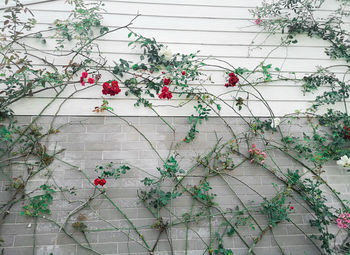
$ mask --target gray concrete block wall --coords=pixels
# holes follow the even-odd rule
[[[139,181],[148,175],[144,172],[157,174],[157,167],[161,166],[162,162],[141,135],[120,119],[113,117],[58,117],[54,123],[54,127],[63,126],[58,134],[52,135],[44,141],[50,151],[66,149],[59,157],[63,160],[82,169],[92,181],[96,178],[95,166],[112,161],[117,164],[128,163],[134,167],[118,180],[108,179],[105,189],[110,198],[127,214],[150,244],[155,244],[159,232],[151,227],[156,222],[151,213],[142,205],[137,197],[137,190],[144,185]],[[118,228],[129,227],[129,225],[120,213],[101,195],[80,212],[87,216],[84,221],[89,230],[106,229],[105,231],[85,232],[91,247],[103,254],[148,254],[142,246],[130,240],[124,232],[108,230],[113,226]],[[271,183],[280,183],[271,174],[247,162],[230,173],[234,178],[226,178],[235,193],[227,185],[222,179],[211,179],[212,192],[217,194],[216,201],[222,209],[233,208],[242,200],[248,205],[252,200],[259,204],[262,199],[242,183],[247,184],[264,196],[271,197],[276,193]],[[56,193],[54,203],[50,206],[53,214],[45,216],[62,224],[69,213],[94,194],[94,187],[74,168],[57,160],[48,167],[55,182],[62,187],[76,188],[76,195]],[[127,117],[128,121],[136,126],[148,138],[163,158],[168,155],[170,146],[183,139],[189,128],[186,117],[169,117],[165,119],[176,129],[176,135],[157,117]],[[20,202],[12,208],[4,223],[0,227],[0,236],[4,241],[4,255],[33,254],[32,249],[33,243],[34,219],[19,215],[24,203]],[[287,254],[317,254],[316,250],[311,246],[309,241],[291,223],[285,222],[273,230],[277,240],[268,232],[255,248],[256,254],[280,254],[276,241],[284,248]],[[44,219],[39,219],[37,224],[36,247],[36,255],[46,255],[95,254],[79,246],[56,226]],[[199,127],[200,132],[194,143],[178,145],[177,151],[179,155],[178,160],[183,169],[190,167],[194,162],[196,156],[209,151],[216,142],[216,136],[227,138],[231,136],[220,119],[212,118]],[[340,191],[343,197],[350,197],[349,183],[350,175],[331,162],[326,166],[327,179],[332,186]],[[193,223],[189,232],[189,254],[202,254],[206,247],[197,234],[207,241],[209,237],[208,222],[204,220],[197,224]],[[290,216],[308,235],[318,232],[308,224],[309,217],[303,207],[294,202],[295,211]],[[174,248],[174,254],[184,254],[186,230],[183,225],[173,226],[170,233]],[[181,198],[173,201],[169,210],[179,216],[188,211],[192,200],[185,193]],[[237,235],[233,237],[224,237],[225,247],[233,250],[235,254],[247,254],[247,249]],[[83,244],[88,245],[82,233],[72,228],[71,224],[76,221],[79,214],[75,214],[67,224],[67,232]],[[238,134],[247,130],[248,126],[238,118],[225,118],[232,128]],[[155,254],[171,254],[166,235],[162,233]],[[259,233],[248,226],[241,226],[240,231],[249,244]],[[284,169],[298,167],[296,163],[276,153],[276,161]],[[29,183],[28,189],[34,188],[45,182],[47,169]],[[2,192],[0,198],[2,203],[8,200],[11,194],[5,189],[8,182],[1,178],[0,187]],[[53,117],[41,117],[37,123],[46,129],[49,127]],[[299,132],[303,122],[296,125],[281,127],[288,133]],[[266,217],[257,211],[253,213],[262,225],[266,227]],[[219,229],[222,222],[218,217],[213,217],[213,229]],[[27,123],[31,120],[26,116],[17,116],[20,125]],[[24,170],[13,166],[10,172],[16,177]],[[198,184],[199,177],[192,177],[187,183]],[[163,211],[162,215],[169,220],[169,211]],[[131,231],[132,238],[140,241],[136,234]],[[198,169],[193,173],[200,175],[202,170]],[[201,209],[197,204],[193,210],[197,211]],[[330,203],[334,202],[330,196]]]

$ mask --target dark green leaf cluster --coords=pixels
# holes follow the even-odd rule
[[[325,195],[322,189],[323,182],[319,178],[315,178],[315,181],[308,178],[302,179],[299,171],[297,170],[293,171],[289,170],[287,175],[289,183],[296,189],[298,190],[301,195],[303,199],[310,207],[313,211],[315,215],[310,221],[311,226],[316,227],[320,233],[320,235],[311,235],[311,237],[321,241],[322,242],[321,249],[322,247],[327,254],[333,254],[334,251],[331,247],[331,242],[335,236],[330,232],[328,227],[331,223],[335,221],[335,217],[332,211],[333,208],[327,205],[328,202]]]
[[[122,165],[118,167],[114,167],[114,163],[112,162],[108,163],[103,166],[96,166],[96,171],[101,171],[101,175],[100,176],[101,178],[112,177],[116,180],[120,178],[122,174],[126,174],[130,169],[130,167],[126,165]]]
[[[35,217],[41,216],[43,214],[50,214],[51,212],[49,208],[49,206],[52,202],[53,200],[53,196],[52,196],[55,192],[55,190],[50,186],[45,184],[40,186],[40,188],[44,193],[45,194],[35,196],[31,198],[30,197],[29,204],[24,206],[23,207],[24,211],[21,212],[21,215],[23,215]]]
[[[287,189],[279,192],[271,199],[264,198],[264,200],[262,204],[261,205],[263,213],[267,216],[269,225],[270,225],[274,227],[279,223],[285,220],[290,221],[288,214],[289,210],[290,211],[289,207],[290,208],[288,204],[286,206],[286,199],[289,195],[289,191]]]

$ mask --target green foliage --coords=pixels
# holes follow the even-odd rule
[[[30,198],[28,205],[23,206],[24,211],[21,212],[21,215],[24,215],[34,217],[42,216],[44,214],[50,214],[51,212],[49,208],[49,206],[52,202],[53,200],[53,196],[52,196],[55,192],[55,190],[50,186],[46,184],[40,186],[41,191],[42,190],[43,194],[34,196]]]
[[[208,120],[209,114],[211,112],[211,108],[210,107],[206,107],[202,102],[203,101],[198,100],[197,103],[196,107],[195,105],[194,107],[197,113],[197,114],[195,117],[193,114],[189,117],[188,118],[190,125],[191,123],[191,127],[187,135],[184,139],[184,142],[189,143],[195,139],[197,133],[199,132],[197,128],[197,125],[202,123],[203,120]],[[203,100],[207,99],[204,96]]]
[[[130,167],[126,165],[122,165],[118,167],[114,167],[114,165],[113,161],[102,166],[96,166],[96,167],[95,171],[97,172],[101,171],[100,177],[103,178],[109,177],[113,177],[116,180],[120,178],[122,174],[126,174],[130,169]]]
[[[171,179],[177,183],[178,178],[178,174],[182,174],[185,172],[181,169],[180,169],[177,161],[174,156],[170,156],[164,164],[163,168],[157,168],[160,174],[160,178],[158,180],[147,177],[141,181],[145,186],[150,188],[143,190],[141,190],[139,196],[142,201],[146,203],[152,208],[159,210],[164,207],[168,204],[170,200],[180,197],[183,194],[175,189],[167,191],[162,188],[162,185],[166,179]]]
[[[285,0],[279,0],[272,3],[265,1],[263,2],[262,7],[258,7],[254,10],[251,10],[254,16],[263,20],[261,24],[264,28],[273,33],[280,32],[288,34],[285,40],[285,44],[297,43],[295,36],[299,34],[306,34],[310,37],[318,37],[331,43],[331,46],[324,51],[333,59],[343,59],[349,62],[350,60],[350,54],[348,50],[349,46],[349,34],[344,28],[344,13],[340,10],[344,10],[345,1],[339,2],[338,9],[330,13],[327,18],[319,19],[316,17],[315,12],[322,7],[325,1],[321,0],[297,0],[293,1]]]
[[[286,198],[290,195],[290,191],[287,187],[285,190],[279,191],[278,191],[276,195],[271,199],[264,198],[264,200],[262,204],[261,203],[262,211],[266,216],[267,216],[269,225],[273,226],[271,227],[276,227],[277,224],[283,221],[290,221],[288,214],[290,210],[290,206],[286,204]],[[277,186],[276,184],[275,187]]]
[[[224,246],[222,242],[219,242],[218,247],[218,248],[214,250],[214,254],[229,255],[233,255],[233,253],[231,249],[228,249],[224,248]]]
[[[166,162],[163,166],[164,170],[159,169],[161,176],[166,177],[176,177],[178,173],[179,174],[184,174],[185,172],[184,170],[180,169],[177,161],[176,160],[174,156],[171,156]]]
[[[54,37],[57,43],[56,50],[63,50],[67,41],[77,40],[80,42],[75,45],[78,47],[84,47],[84,52],[89,54],[92,48],[90,46],[86,47],[91,41],[91,37],[96,36],[93,29],[98,28],[100,32],[100,34],[104,34],[109,31],[109,28],[101,25],[102,15],[98,12],[102,10],[103,4],[100,2],[95,2],[92,4],[87,4],[80,0],[75,0],[71,3],[75,6],[67,20],[56,20],[54,24],[55,24],[55,28],[56,34]]]
[[[209,206],[211,206],[215,205],[214,198],[215,200],[216,194],[208,192],[213,188],[209,185],[211,184],[205,179],[204,179],[199,183],[198,187],[197,185],[195,185],[191,188],[192,194],[194,199],[198,199],[204,202]]]
[[[321,249],[322,247],[327,254],[333,254],[334,251],[331,247],[331,243],[334,238],[334,234],[330,232],[328,227],[331,223],[335,221],[335,217],[333,213],[333,208],[327,205],[328,202],[323,190],[322,191],[322,186],[324,183],[321,179],[317,177],[313,180],[309,178],[302,179],[302,178],[298,170],[293,171],[289,170],[287,175],[289,183],[296,189],[300,192],[299,193],[303,199],[310,207],[313,211],[315,215],[314,218],[309,220],[311,226],[316,227],[320,234],[318,235],[311,235],[311,237],[321,241],[322,242]]]
[[[160,210],[160,209],[164,207],[168,204],[170,200],[176,199],[182,195],[182,193],[175,191],[169,192],[171,191],[165,191],[159,188],[152,188],[147,191],[143,190],[140,191],[141,196],[140,197],[141,200],[145,202],[152,208]]]

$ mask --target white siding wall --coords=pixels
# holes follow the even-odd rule
[[[127,24],[137,13],[142,14],[134,22],[131,28],[136,32],[148,37],[153,37],[158,41],[169,46],[173,52],[188,53],[200,51],[199,56],[215,56],[229,62],[234,66],[252,68],[259,64],[271,50],[280,44],[280,35],[270,36],[254,23],[254,20],[248,10],[260,4],[262,0],[217,0],[213,1],[205,0],[142,0],[124,1],[110,0],[105,2],[104,24],[113,27],[117,27]],[[316,71],[316,66],[325,66],[342,62],[329,60],[328,56],[324,53],[325,41],[314,38],[312,39],[300,36],[298,44],[287,49],[282,47],[274,51],[266,62],[282,69],[283,73],[294,72],[300,77],[307,73]],[[305,109],[315,95],[303,96],[299,85],[288,82],[277,82],[265,85],[259,85],[259,89],[277,115],[282,115],[293,112],[297,109]],[[101,104],[101,88],[94,87],[75,94],[64,103],[59,113],[61,115],[96,115],[91,109]],[[139,57],[138,51],[127,46],[128,42],[128,30],[121,30],[103,37],[99,42],[101,50],[107,55],[111,62],[120,58],[137,61]],[[45,2],[30,6],[38,22],[38,28],[44,28],[51,24],[56,19],[63,19],[69,15],[70,5],[64,4],[64,0]],[[109,97],[111,106],[121,115],[146,116],[154,116],[153,112],[148,109],[133,107],[135,100],[131,97],[126,97],[122,93],[115,97]],[[46,92],[21,101],[14,105],[15,113],[21,115],[35,115],[51,100],[53,93]],[[224,87],[225,77],[223,72],[212,68],[204,68],[205,73],[212,76],[213,83],[206,83],[208,91],[218,94],[228,90]],[[185,116],[193,112],[192,104],[182,108],[164,107],[155,107],[161,115],[176,116]],[[59,105],[74,91],[82,88],[78,82],[75,87],[71,86],[44,114],[50,115],[56,113]],[[265,115],[269,113],[258,101],[251,97],[250,105],[256,115]],[[54,42],[48,38],[46,45],[39,44],[35,39],[27,41],[35,47],[52,51]],[[182,100],[174,97],[171,101],[153,100],[153,105],[178,105]],[[328,1],[324,11],[319,12],[320,16],[325,15],[335,8],[332,1]],[[223,107],[221,114],[227,116],[236,115],[227,108]],[[67,65],[67,59],[54,59],[57,65]],[[340,74],[344,71],[341,67],[334,70]],[[225,97],[230,102],[233,98]],[[39,56],[41,53],[34,51]],[[28,0],[27,2],[37,2]]]

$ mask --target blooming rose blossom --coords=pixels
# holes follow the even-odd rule
[[[182,71],[182,75],[186,75],[186,71]]]
[[[350,160],[347,155],[345,155],[341,157],[340,160],[337,161],[337,165],[345,168],[350,168]]]
[[[280,125],[281,121],[281,119],[279,118],[274,118],[272,121],[270,126],[272,127],[270,128],[276,128]]]
[[[108,95],[108,94],[112,96],[113,96],[120,93],[121,91],[120,87],[119,89],[118,81],[113,81],[112,80],[111,85],[107,82],[103,83],[103,87],[102,92],[104,95]]]
[[[85,82],[83,77],[84,76],[80,77],[80,82],[83,87],[85,84]]]
[[[93,84],[95,82],[93,78],[89,77],[91,78],[88,78],[88,82],[89,84]]]
[[[172,54],[171,50],[166,47],[162,47],[159,51],[158,54],[160,57],[164,56],[164,59],[168,61],[172,58],[173,54]]]
[[[161,99],[171,99],[172,97],[172,93],[170,92],[168,87],[166,86],[165,85],[162,89],[161,93],[157,96]]]
[[[163,80],[164,85],[169,85],[171,83],[171,79],[170,78],[168,79],[169,78],[164,78],[164,82]]]
[[[102,186],[104,186],[106,184],[106,180],[104,179],[100,179],[100,183],[98,183]]]
[[[106,181],[103,177],[102,179],[96,178],[94,181],[95,186],[99,185],[104,186],[106,183]]]
[[[290,210],[294,210],[294,207],[292,206],[290,206]]]
[[[349,218],[350,214],[348,213],[346,213],[346,215],[342,213],[341,213],[337,219],[336,220],[336,221],[338,228],[343,229],[348,229],[350,222],[350,216]]]
[[[229,74],[229,78],[228,83],[225,84],[225,87],[232,87],[237,86],[235,85],[239,82],[239,78],[232,72],[230,73]]]
[[[251,148],[247,151],[250,153],[250,158],[251,158],[250,162],[253,163],[256,161],[261,163],[262,164],[266,163],[265,162],[265,159],[267,156],[265,152],[261,152],[261,150],[257,148],[256,149],[256,144],[252,144]]]
[[[350,128],[348,126],[344,126],[343,130],[344,128],[344,138],[350,140]]]
[[[86,78],[88,77],[88,73],[87,72],[83,72],[81,76],[81,77]]]
[[[86,82],[87,77],[88,79],[88,81],[87,81],[89,84],[93,84],[95,82],[94,78],[88,78],[88,73],[86,72],[82,72],[80,79],[80,82],[82,86],[85,86]]]

